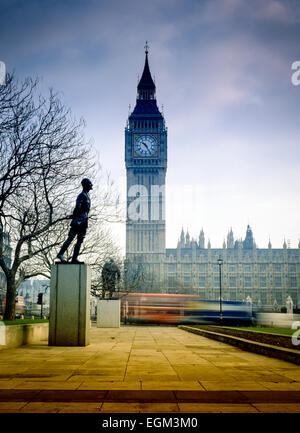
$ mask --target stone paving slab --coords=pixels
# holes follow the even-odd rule
[[[119,382],[115,381],[108,382],[104,381],[92,382],[85,381],[78,386],[78,383],[77,385],[77,389],[82,390],[86,389],[87,390],[132,390],[140,390],[142,389],[142,385],[141,381],[130,381],[126,382],[120,381]]]
[[[145,381],[141,382],[141,389],[146,390],[175,390],[173,389],[180,390],[200,390],[204,391],[206,390],[203,385],[199,381],[193,380],[195,381],[175,381],[163,382],[149,381]]]
[[[259,410],[253,406],[249,404],[228,404],[226,403],[221,405],[214,403],[179,403],[179,411],[182,413],[259,413]]]
[[[292,404],[272,403],[274,404],[264,403],[261,404],[257,403],[253,404],[253,405],[259,412],[264,413],[300,413],[300,404]]]
[[[300,409],[300,404],[234,404],[200,403],[140,403],[136,402],[132,403],[119,403],[117,404],[109,402],[100,403],[66,403],[48,402],[12,403],[0,403],[0,413],[183,413],[240,413],[244,414],[249,413],[299,413]]]
[[[0,350],[0,412],[113,412],[118,413],[135,412],[269,412],[300,412],[300,369],[297,365],[281,360],[243,351],[241,349],[169,326],[123,326],[119,328],[91,328],[91,345],[84,347],[48,347],[47,343]]]
[[[226,403],[230,404],[241,403],[263,403],[267,404],[284,403],[293,403],[300,404],[300,391],[235,391],[231,390],[223,391],[183,390],[174,391],[168,390],[100,390],[32,390],[11,389],[9,390],[0,390],[0,402],[84,402],[117,402],[121,403],[130,402],[150,403],[163,402],[171,403],[176,402],[211,403]]]

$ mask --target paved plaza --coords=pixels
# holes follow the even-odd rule
[[[176,327],[160,326],[123,326],[119,328],[97,328],[93,326],[91,330],[91,344],[86,347],[48,347],[46,340],[43,344],[23,346],[18,348],[0,350],[0,412],[185,412],[244,412],[248,413],[269,412],[300,412],[300,368],[295,364],[243,351],[232,346],[189,333]]]

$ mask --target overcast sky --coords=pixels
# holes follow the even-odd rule
[[[300,108],[300,86],[291,85],[292,63],[300,59],[300,0],[129,0],[83,0],[58,1],[52,0],[0,0],[0,61],[5,61],[8,71],[14,71],[18,77],[33,76],[43,77],[43,87],[54,87],[77,118],[84,117],[87,123],[86,136],[93,139],[99,152],[103,167],[119,185],[123,197],[125,192],[124,134],[129,103],[133,109],[135,103],[137,80],[143,69],[145,40],[149,42],[149,66],[156,82],[158,106],[163,108],[168,128],[167,211],[167,247],[175,247],[182,227],[188,228],[191,236],[198,237],[202,226],[213,247],[221,247],[228,230],[231,226],[236,238],[244,237],[248,223],[252,226],[257,247],[266,248],[270,236],[273,247],[282,247],[284,237],[291,242],[291,247],[297,247],[300,234],[299,118]],[[125,240],[125,226],[114,227],[124,245]]]

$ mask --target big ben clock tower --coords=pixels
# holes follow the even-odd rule
[[[125,130],[125,157],[127,181],[127,209],[126,232],[126,259],[133,264],[140,264],[147,273],[154,275],[156,280],[161,279],[163,272],[163,264],[165,256],[165,183],[167,164],[167,132],[164,118],[157,106],[156,97],[156,88],[150,72],[148,60],[148,46],[146,43],[145,52],[145,63],[143,73],[137,87],[137,94],[136,105],[133,111],[129,116],[127,126]]]

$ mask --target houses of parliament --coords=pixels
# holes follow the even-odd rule
[[[136,291],[190,294],[195,294],[204,299],[219,300],[219,270],[218,259],[222,258],[222,300],[245,300],[249,295],[255,305],[279,307],[285,305],[287,296],[291,296],[295,305],[300,306],[300,241],[297,249],[290,249],[284,240],[283,249],[273,249],[270,241],[266,249],[258,248],[255,243],[251,227],[247,226],[244,240],[235,240],[232,229],[228,232],[227,240],[220,249],[211,248],[210,241],[206,243],[204,231],[200,230],[199,239],[191,239],[189,233],[182,230],[176,248],[166,248],[166,225],[164,213],[165,203],[165,183],[167,168],[167,129],[164,117],[157,105],[156,96],[156,87],[151,75],[148,57],[148,47],[146,43],[144,70],[137,86],[137,96],[135,108],[129,115],[125,131],[125,157],[127,188],[126,251],[126,263],[127,277],[136,282]]]

